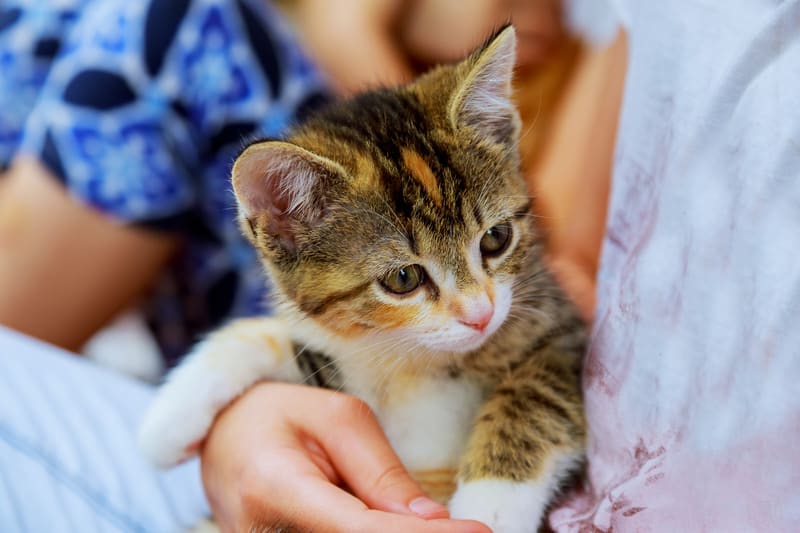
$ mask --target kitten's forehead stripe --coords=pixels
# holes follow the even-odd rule
[[[309,122],[307,131],[318,131],[328,139],[328,156],[335,160],[349,159],[356,162],[349,167],[353,191],[368,191],[385,200],[391,218],[397,217],[399,225],[409,237],[409,246],[414,254],[427,247],[425,241],[417,238],[420,228],[437,237],[446,234],[458,240],[465,231],[474,231],[471,222],[464,217],[473,211],[476,200],[474,161],[454,160],[463,148],[444,117],[431,109],[442,104],[425,100],[425,95],[407,91],[390,89],[365,94],[355,98],[347,106],[334,107],[319,115],[319,120]],[[372,172],[367,172],[357,164],[360,157],[372,164]],[[320,147],[317,142],[308,148]]]
[[[380,183],[379,178],[378,171],[371,157],[361,152],[355,152],[353,155],[355,161],[356,167],[354,187],[361,190],[368,190],[375,187]]]
[[[403,161],[406,168],[410,175],[420,183],[425,191],[437,207],[442,207],[442,193],[438,184],[437,179],[430,167],[420,155],[412,149],[408,148],[402,148],[401,152]]]
[[[480,206],[476,203],[474,204],[473,205],[473,215],[476,222],[479,227],[483,226],[483,216],[481,212]]]

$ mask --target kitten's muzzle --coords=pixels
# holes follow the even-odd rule
[[[484,332],[490,323],[494,315],[494,306],[488,299],[471,302],[470,306],[463,310],[462,315],[458,318],[458,322],[479,332]]]

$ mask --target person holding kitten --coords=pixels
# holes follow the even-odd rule
[[[260,1],[153,1],[124,5],[120,2],[59,2],[32,9],[25,3],[5,3],[0,12],[0,40],[3,44],[0,162],[5,171],[0,180],[0,322],[70,349],[78,349],[87,337],[123,307],[147,294],[148,320],[170,365],[197,335],[230,316],[269,313],[259,266],[249,246],[244,246],[228,200],[227,168],[239,144],[255,131],[273,135],[328,97],[326,84],[271,8]],[[118,503],[90,497],[69,511],[123,528],[170,529],[204,506],[194,468],[190,465],[179,475],[160,478],[148,473],[118,482],[148,488],[164,497]],[[375,421],[355,416],[346,430],[365,451],[357,465],[366,481],[375,480],[374,502],[386,501],[387,511],[404,511],[393,502],[398,498],[415,505],[404,510],[410,517],[443,518],[444,508],[427,499],[413,481],[403,476]],[[46,368],[38,387],[72,398],[61,407],[90,414],[93,404],[108,402],[123,411],[146,391],[66,361],[21,360],[4,353],[3,364],[14,365],[3,376],[13,385],[27,364]],[[94,438],[110,447],[122,437],[108,424],[76,433],[72,448],[65,439],[38,438],[15,432],[8,459],[23,453],[18,443],[33,440],[49,444],[43,453],[55,462],[63,453],[83,455],[84,440]],[[370,83],[404,81],[413,70],[410,62],[374,79],[369,71],[358,80],[356,68],[339,78],[335,65],[327,69],[346,92]],[[299,422],[304,414],[320,410],[317,392],[284,390],[285,416]],[[77,383],[106,381],[114,386],[83,389],[110,393],[81,404],[60,376],[70,376]],[[34,469],[23,488],[37,493],[42,486],[59,486],[47,472]],[[418,521],[407,523],[438,532],[460,527],[465,531],[482,531],[481,526]],[[10,406],[41,403],[44,394],[25,395],[22,402],[4,402],[14,420],[28,412]],[[377,527],[394,527],[395,513],[367,514]],[[88,494],[108,493],[96,476],[80,482]],[[116,472],[121,457],[108,462],[97,461],[89,472]],[[349,413],[354,405],[345,398],[328,404]],[[354,3],[353,8],[384,17]],[[433,62],[440,51],[420,60]],[[30,529],[40,522],[21,520]],[[107,510],[97,519],[96,505]],[[209,487],[228,480],[209,480]],[[184,493],[174,501],[167,495]]]
[[[797,75],[799,1],[771,4],[742,0],[719,7],[706,2],[648,3],[620,0],[602,7],[627,31],[631,51],[614,168],[614,186],[605,239],[592,346],[586,364],[584,392],[588,419],[588,482],[549,513],[549,524],[555,531],[792,531],[798,522],[798,454],[793,436],[800,431],[797,358],[800,273],[796,260],[798,201],[798,117]],[[289,384],[257,384],[220,414],[203,448],[203,474],[215,517],[230,530],[248,526],[312,528],[323,531],[352,531],[355,523],[363,531],[487,531],[478,524],[441,520],[446,510],[427,501],[405,473],[373,418],[351,397]],[[79,484],[72,493],[97,516],[123,530],[149,529],[111,505],[126,490],[104,492]],[[31,353],[31,363],[3,354],[1,379],[31,385],[14,391],[18,398],[35,386],[32,367],[50,363],[64,376],[86,375]],[[343,472],[359,474],[370,502],[355,504],[339,486]],[[602,20],[595,1],[593,7],[570,12],[593,35]],[[9,496],[0,515],[16,521],[23,506]],[[195,491],[199,483],[189,475],[176,483],[179,488],[156,495]],[[25,428],[25,419],[13,426],[3,414],[3,446],[10,446],[9,427]],[[43,464],[67,483],[74,482],[45,455]],[[610,132],[590,128],[587,138],[596,140]],[[14,219],[7,203],[0,210],[5,224]],[[609,86],[601,83],[589,92],[597,97]],[[16,472],[16,464],[4,463],[0,472]],[[27,453],[41,459],[40,448],[28,446]],[[344,448],[318,446],[328,438]]]

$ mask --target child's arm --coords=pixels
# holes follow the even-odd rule
[[[75,200],[61,184],[42,164],[31,158],[15,160],[8,173],[0,175],[0,323],[64,348],[77,351],[91,335],[144,293],[154,281],[175,250],[177,239],[172,236],[118,223]]]

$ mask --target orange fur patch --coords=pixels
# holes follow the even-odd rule
[[[417,152],[407,148],[403,148],[402,153],[403,161],[412,176],[420,183],[436,205],[441,207],[442,203],[442,194],[437,182],[436,178],[428,165]]]
[[[376,322],[387,328],[395,328],[407,326],[413,323],[419,315],[421,311],[417,305],[405,306],[379,305],[375,308],[370,317]]]

